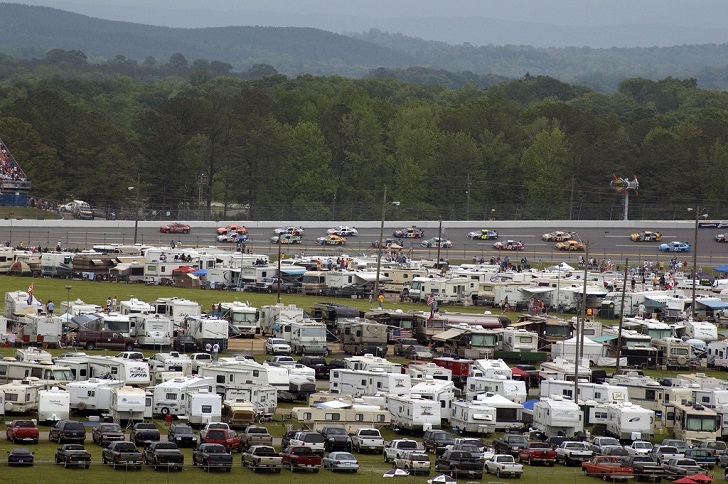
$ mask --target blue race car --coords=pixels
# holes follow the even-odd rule
[[[691,249],[691,245],[689,244],[677,241],[672,241],[672,242],[659,245],[658,250],[662,252],[689,252]]]

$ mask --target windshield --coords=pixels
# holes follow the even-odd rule
[[[316,337],[325,338],[325,328],[302,328],[297,331],[300,331],[300,335],[303,337],[316,338]]]
[[[183,426],[179,426],[174,429],[174,432],[178,434],[193,434],[194,432],[191,427]]]
[[[122,442],[121,443],[117,443],[115,447],[116,450],[128,452],[129,451],[135,451],[137,450],[135,444],[134,444],[130,442],[126,443]]]
[[[599,440],[599,444],[602,446],[611,445],[619,445],[619,441],[617,439],[613,438],[603,438]]]
[[[511,436],[508,440],[509,443],[522,444],[528,443],[527,442],[527,440],[525,436]]]
[[[114,424],[112,425],[104,425],[100,426],[100,432],[121,432],[121,428],[118,424]]]
[[[497,339],[495,334],[473,334],[471,337],[471,346],[476,347],[493,347],[497,345]]]
[[[219,444],[210,444],[205,447],[205,448],[207,452],[214,453],[226,453],[226,451],[224,446]]]
[[[241,322],[250,323],[256,323],[258,319],[256,313],[240,312],[233,312],[232,317],[232,322],[237,323],[243,323]]]
[[[571,335],[571,329],[569,325],[545,325],[544,335],[551,337],[567,337]]]
[[[698,416],[688,415],[686,421],[685,429],[689,431],[702,431],[713,432],[717,430],[716,425],[716,418],[711,416]]]
[[[53,370],[53,379],[57,381],[73,381],[74,378],[70,369],[55,369],[57,370]]]
[[[652,448],[652,444],[648,442],[635,442],[633,446],[636,449],[650,449]]]
[[[326,433],[330,435],[348,435],[345,429],[341,428],[328,428]]]

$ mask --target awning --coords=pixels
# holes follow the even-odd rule
[[[290,266],[288,267],[281,267],[281,273],[288,274],[286,275],[298,276],[303,275],[306,271],[306,267]]]
[[[376,272],[362,272],[360,273],[355,273],[355,276],[367,282],[372,282],[377,281]],[[393,278],[387,277],[380,273],[379,282],[391,282]]]
[[[190,274],[199,275],[207,275],[208,273],[209,272],[205,269],[199,269],[194,271]]]
[[[555,288],[549,287],[521,287],[520,290],[526,292],[533,294],[542,294],[555,291]]]
[[[457,337],[461,335],[466,332],[463,330],[453,328],[433,336],[432,339],[440,341],[445,341]]]
[[[696,303],[707,307],[713,310],[724,309],[728,308],[728,303],[718,300],[708,300],[696,299]]]
[[[512,367],[514,368],[511,368],[512,376],[516,377],[529,378],[531,377],[528,373],[521,369],[516,367]]]
[[[614,340],[618,338],[618,336],[614,335],[601,335],[603,336],[599,336],[588,338],[597,343],[602,343]]]
[[[722,265],[718,266],[713,268],[713,269],[718,272],[728,272],[728,265]]]
[[[645,298],[644,304],[645,308],[650,309],[663,309],[667,307],[668,306],[664,303],[647,298]]]

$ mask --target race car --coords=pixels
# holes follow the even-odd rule
[[[671,241],[673,242],[661,244],[658,248],[659,251],[664,252],[689,252],[691,249],[691,245],[689,244],[677,241]]]
[[[299,235],[284,233],[282,234],[271,237],[271,243],[278,244],[278,243],[283,244],[302,244],[302,237]]]
[[[288,226],[286,227],[277,228],[273,230],[274,235],[289,234],[302,236],[305,230],[301,227]]]
[[[333,228],[327,230],[327,233],[337,235],[341,237],[358,236],[358,231],[355,227],[341,226],[337,227]]]
[[[486,229],[482,229],[479,231],[473,231],[466,234],[467,239],[478,239],[483,240],[498,239],[499,235],[496,231]]]
[[[247,234],[247,228],[244,226],[232,225],[232,224],[225,227],[220,227],[215,230],[218,235],[226,235],[236,233]]]
[[[630,240],[638,242],[649,242],[660,241],[662,237],[661,232],[651,231],[646,230],[640,233],[634,233],[630,235]]]
[[[561,231],[556,231],[542,235],[542,240],[547,241],[560,242],[568,240],[572,240],[573,236],[571,232]]]
[[[234,233],[230,233],[228,234],[221,234],[216,236],[216,241],[224,243],[246,243],[249,239],[248,235],[244,234]]]
[[[182,233],[186,234],[190,232],[191,228],[189,225],[176,222],[160,226],[160,232],[165,233]]]
[[[316,243],[319,245],[345,245],[348,239],[332,234],[328,235],[323,237],[316,238]]]
[[[728,242],[728,233],[722,233],[724,234],[719,234],[714,237],[715,241],[720,242]]]
[[[384,241],[383,246],[387,248],[389,248],[396,245],[397,246],[402,247],[404,243],[405,242],[401,239],[391,238],[385,238]],[[372,242],[371,246],[375,248],[379,247],[380,245],[380,240],[376,240]]]
[[[493,245],[494,249],[501,250],[524,250],[525,246],[521,241],[510,240],[506,240],[505,242],[496,241]]]
[[[420,238],[424,237],[424,229],[419,229],[414,226],[394,231],[393,236],[396,238]]]
[[[452,248],[452,242],[447,239],[442,239],[438,237],[434,237],[427,240],[422,241],[420,245],[427,248],[435,248],[439,247],[444,248]]]
[[[565,251],[585,251],[586,247],[584,243],[573,240],[568,240],[561,242],[556,243],[555,246],[556,250]]]

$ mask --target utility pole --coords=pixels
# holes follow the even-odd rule
[[[625,299],[625,295],[627,283],[628,267],[628,258],[626,258],[625,263],[625,274],[623,284],[621,303],[620,315],[618,328],[617,351],[616,370],[618,371],[620,368],[621,346],[622,342],[622,334],[624,314]]]
[[[374,285],[374,293],[373,298],[375,299],[379,297],[379,280],[380,276],[381,262],[382,252],[384,244],[383,236],[386,211],[387,185],[384,185],[384,189],[382,205],[381,221],[380,230],[380,235],[378,243],[378,251],[376,271],[376,279]]]
[[[470,205],[471,183],[471,179],[469,173],[467,176],[467,189],[466,193],[467,197],[466,212],[466,220],[470,220]]]

